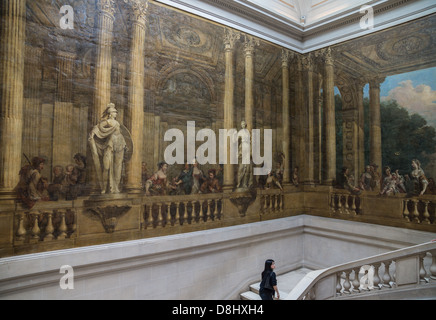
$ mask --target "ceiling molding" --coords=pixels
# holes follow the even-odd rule
[[[316,50],[386,29],[436,12],[436,2],[432,0],[389,0],[365,1],[374,8],[374,28],[370,30],[363,30],[360,26],[360,21],[364,15],[360,11],[361,5],[355,5],[318,19],[306,25],[297,22],[292,18],[288,18],[275,12],[267,7],[271,1],[265,1],[265,6],[256,4],[248,0],[236,0],[232,1],[224,0],[155,0],[156,2],[168,5],[252,35],[286,48],[303,54]],[[327,1],[323,1],[318,10],[327,5]],[[339,1],[332,1],[332,5]]]

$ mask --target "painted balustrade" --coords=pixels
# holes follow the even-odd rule
[[[222,194],[199,194],[195,195],[179,196],[174,197],[168,196],[157,196],[144,198],[144,208],[142,228],[145,229],[163,227],[161,228],[170,227],[181,226],[189,224],[203,224],[217,220],[221,220],[223,216],[223,207]]]
[[[267,214],[277,212],[283,212],[285,208],[285,197],[283,192],[279,189],[269,189],[267,190],[263,190],[259,192],[260,201],[261,207],[261,213],[263,214]]]
[[[19,212],[17,215],[17,225],[15,235],[15,240],[17,243],[41,241],[46,242],[56,240],[62,240],[73,237],[76,231],[77,225],[76,211],[69,209],[56,209],[51,211],[41,210],[37,210],[26,212]]]
[[[352,194],[342,189],[333,189],[329,194],[329,214],[333,217],[342,217],[350,219],[354,216],[359,216],[359,219],[364,220],[368,217],[368,222],[374,222],[374,217],[382,218],[386,221],[389,219],[399,222],[402,220],[413,225],[432,225],[436,224],[436,195],[426,195],[418,197],[409,197],[404,194],[398,194],[394,196],[381,196],[373,192],[364,192],[358,195]]]
[[[63,245],[59,244],[56,248],[68,248],[85,245],[98,244],[201,230],[258,221],[287,217],[300,214],[315,215],[340,219],[414,229],[429,232],[436,232],[436,196],[408,197],[401,195],[383,197],[373,193],[352,194],[342,189],[317,186],[316,190],[308,189],[287,188],[283,191],[279,189],[260,189],[253,193],[241,194],[246,197],[238,198],[238,193],[218,193],[187,195],[146,196],[145,194],[127,194],[84,197],[73,201],[60,201],[38,202],[32,210],[27,210],[18,204],[1,214],[14,222],[12,230],[4,226],[1,230],[11,240],[0,254],[4,256],[27,252],[46,251],[49,246],[38,248],[37,243],[67,240]],[[350,290],[353,290],[353,272],[349,274],[351,285]],[[117,233],[116,237],[110,237],[111,233]]]
[[[322,270],[314,271],[305,276],[288,295],[287,300],[316,300],[349,298],[353,297],[357,298],[390,290],[389,293],[398,290],[429,288],[436,292],[436,241],[387,253]]]
[[[347,192],[335,190],[336,191],[331,192],[329,198],[329,209],[331,215],[339,214],[348,215],[357,215],[361,212],[360,201],[361,200],[360,196],[355,195]]]

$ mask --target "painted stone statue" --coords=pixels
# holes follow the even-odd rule
[[[94,126],[89,136],[89,142],[91,149],[93,161],[95,166],[102,194],[109,193],[120,193],[120,185],[125,154],[127,147],[126,141],[121,129],[122,126],[116,119],[118,112],[115,107],[115,105],[110,103],[104,112],[100,123]]]
[[[251,136],[245,121],[241,121],[241,129],[238,133],[239,145],[238,155],[239,159],[239,163],[237,177],[238,181],[237,186],[237,191],[246,191],[253,186],[253,168],[251,162]]]

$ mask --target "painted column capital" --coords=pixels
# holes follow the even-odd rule
[[[236,41],[240,39],[241,35],[240,33],[235,31],[231,29],[226,28],[225,31],[224,39],[225,51],[232,51],[234,48]]]
[[[115,8],[115,0],[98,0],[97,5],[97,7],[100,12],[109,16],[113,19],[116,11]]]

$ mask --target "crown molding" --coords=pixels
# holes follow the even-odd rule
[[[374,28],[370,30],[363,30],[360,26],[360,21],[365,14],[360,13],[360,7],[355,7],[313,22],[306,26],[262,8],[246,0],[236,0],[232,1],[224,0],[155,0],[155,1],[187,12],[257,37],[283,47],[303,54],[376,32],[435,13],[436,13],[436,4],[434,0],[381,0],[370,2],[374,10]]]

